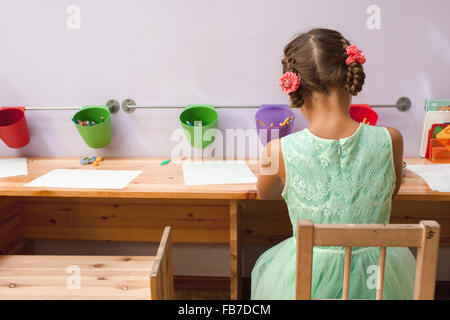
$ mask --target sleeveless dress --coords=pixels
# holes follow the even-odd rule
[[[264,252],[258,259],[251,273],[251,299],[295,299],[296,247],[296,228],[298,219],[311,220],[316,224],[389,224],[392,194],[395,188],[396,173],[394,167],[391,137],[387,129],[361,123],[353,135],[337,140],[317,137],[307,129],[291,134],[281,139],[281,146],[285,164],[286,182],[282,195],[287,205],[294,235]],[[313,247],[312,299],[342,299],[342,288],[345,251],[343,247]],[[383,299],[412,299],[414,288],[415,260],[410,250],[402,247],[388,247],[386,257]],[[352,251],[349,299],[375,299],[376,294],[379,254],[379,247],[361,248],[354,247]]]

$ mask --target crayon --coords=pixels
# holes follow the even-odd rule
[[[167,164],[171,161],[170,157],[169,159],[162,162],[161,161],[161,166],[163,166]]]
[[[284,121],[278,124],[278,127],[282,127],[286,125],[288,123],[289,117],[287,117]]]

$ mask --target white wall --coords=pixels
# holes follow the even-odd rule
[[[396,127],[404,134],[406,158],[418,156],[424,99],[434,97],[449,97],[450,23],[448,19],[449,0],[418,1],[396,0],[321,0],[310,1],[290,0],[170,0],[162,1],[140,0],[27,0],[0,0],[0,106],[64,106],[102,104],[111,98],[121,101],[130,97],[140,104],[174,104],[209,103],[221,105],[288,103],[277,84],[281,71],[282,48],[295,34],[317,26],[337,29],[366,52],[367,60],[365,67],[367,80],[362,93],[355,99],[355,103],[392,104],[401,96],[409,96],[413,104],[410,112],[376,109],[380,116],[379,125]],[[168,156],[175,142],[170,141],[170,135],[178,126],[178,110],[139,110],[130,115],[122,112],[113,116],[113,140],[110,146],[96,153],[111,156]],[[82,141],[70,120],[73,111],[26,111],[31,133],[31,144],[23,149],[13,150],[0,143],[0,156],[82,156],[94,153]],[[215,275],[228,275],[228,250],[222,247],[197,247],[185,245],[174,251],[200,256],[208,249],[220,261],[213,266],[203,265],[196,269],[191,266],[188,258],[178,263],[175,270],[180,274],[194,274],[207,271]],[[254,109],[230,110],[219,109],[219,128],[254,128]],[[78,5],[81,11],[81,29],[72,31],[66,27],[68,16],[66,9],[71,5]],[[370,5],[378,5],[381,11],[381,29],[369,30],[365,24],[369,16],[366,11]],[[303,129],[307,124],[297,110],[296,130]],[[77,243],[72,248],[96,248],[102,244]],[[52,246],[37,242],[37,250],[51,250]],[[245,269],[247,275],[255,259],[249,257]],[[141,244],[127,245],[128,250],[141,250]],[[448,249],[442,248],[444,261],[449,262]],[[249,249],[247,258],[264,249]],[[449,273],[440,272],[440,278],[450,280]]]
[[[296,0],[193,0],[189,1],[113,0],[0,0],[0,105],[48,106],[64,106],[102,104],[111,98],[121,101],[131,96],[139,104],[172,104],[209,103],[220,105],[233,105],[289,102],[277,84],[281,71],[282,49],[296,33],[315,27],[335,28],[365,51],[367,58],[365,66],[367,80],[363,92],[353,101],[371,104],[392,104],[401,96],[411,97],[413,108],[405,114],[395,110],[377,110],[380,115],[379,125],[399,127],[405,138],[405,156],[418,156],[424,99],[431,97],[448,97],[450,47],[449,40],[450,23],[447,16],[450,6],[449,0],[417,1],[395,0],[300,1]],[[170,133],[179,126],[177,117],[179,110],[139,110],[130,115],[122,112],[113,116],[113,142],[101,154],[120,156],[167,156],[175,142],[170,141]],[[0,156],[28,155],[33,156],[78,156],[91,153],[70,121],[72,111],[27,111],[32,136],[30,145],[20,150],[13,150],[0,143]],[[219,109],[219,128],[254,128],[254,109],[227,110]],[[379,5],[381,16],[381,30],[369,30],[366,25],[368,5]],[[67,8],[74,4],[80,6],[81,29],[67,29]],[[296,130],[308,125],[297,111]]]

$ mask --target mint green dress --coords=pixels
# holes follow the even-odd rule
[[[296,227],[298,219],[311,220],[316,224],[389,224],[392,194],[395,188],[396,173],[394,168],[391,138],[387,128],[361,124],[353,135],[339,140],[319,138],[307,129],[286,136],[280,140],[286,169],[286,183],[282,195],[287,205],[294,235],[264,252],[256,262],[251,275],[251,299],[295,299],[296,244]],[[344,247],[313,247],[312,299],[341,299],[342,289],[344,262]],[[414,287],[415,260],[409,248],[393,247],[387,249],[383,299],[412,299]],[[353,248],[352,253],[349,299],[375,299],[376,294],[379,247],[372,248]]]

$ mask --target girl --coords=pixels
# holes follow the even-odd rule
[[[350,99],[361,91],[365,77],[362,65],[365,61],[364,54],[336,31],[325,29],[314,29],[297,37],[285,47],[282,61],[284,74],[280,80],[283,91],[290,95],[291,107],[299,109],[310,124],[308,128],[267,144],[258,181],[258,194],[265,200],[281,195],[286,200],[294,235],[268,250],[259,257],[252,272],[252,299],[293,299],[295,286],[296,252],[296,227],[298,219],[307,219],[317,223],[359,224],[364,223],[389,224],[391,201],[398,191],[402,178],[403,138],[399,131],[393,128],[378,127],[354,121],[349,115]],[[313,260],[312,299],[340,299],[342,295],[342,285],[344,262],[344,247],[314,247]],[[383,299],[411,299],[413,294],[415,265],[415,260],[409,249],[391,247],[387,251]],[[379,259],[379,248],[353,248],[351,262],[350,299],[374,299],[376,295],[377,268]]]

